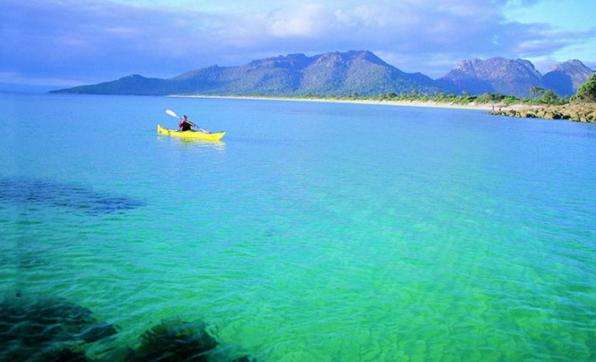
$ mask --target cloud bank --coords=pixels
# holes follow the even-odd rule
[[[0,75],[12,74],[19,78],[93,81],[113,78],[134,72],[152,76],[171,76],[186,70],[214,64],[235,65],[260,57],[299,52],[310,54],[335,50],[366,49],[376,52],[389,62],[407,71],[421,71],[438,77],[462,58],[495,56],[516,57],[547,57],[558,50],[595,38],[596,31],[559,31],[546,24],[526,24],[507,20],[503,13],[507,1],[452,0],[440,1],[383,1],[324,3],[281,3],[268,10],[204,12],[179,8],[148,7],[117,4],[106,0],[75,1],[5,0],[0,3]]]

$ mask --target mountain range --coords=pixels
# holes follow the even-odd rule
[[[463,61],[441,78],[433,79],[421,73],[406,73],[387,63],[370,51],[327,52],[312,56],[301,54],[292,54],[256,60],[244,65],[222,67],[217,65],[190,71],[168,79],[150,78],[135,74],[108,82],[52,91],[58,93],[141,95],[195,94],[212,95],[276,95],[283,96],[306,95],[337,96],[342,95],[371,95],[416,92],[428,94],[442,92],[461,94],[499,93],[521,97],[528,97],[532,87],[547,88],[562,96],[568,96],[574,93],[581,84],[594,72],[578,60],[571,60],[557,65],[555,69],[543,75],[527,60],[496,57],[484,60],[476,59]]]

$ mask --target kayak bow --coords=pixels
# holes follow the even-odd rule
[[[173,137],[189,140],[197,140],[215,142],[221,141],[225,134],[225,132],[220,132],[208,133],[197,131],[181,131],[173,130],[162,127],[158,123],[157,128],[157,134]]]

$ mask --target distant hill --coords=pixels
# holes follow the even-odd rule
[[[146,78],[139,75],[127,76],[114,81],[53,91],[59,93],[113,94],[155,95],[176,94],[219,94],[248,95],[252,94],[269,95],[350,95],[354,94],[367,95],[392,92],[399,93],[415,91],[431,93],[440,90],[432,79],[420,73],[406,73],[385,62],[369,51],[329,52],[309,57],[303,54],[293,54],[257,60],[241,66],[222,67],[213,66],[188,72],[169,79]]]
[[[536,70],[532,63],[527,60],[519,59],[508,59],[499,57],[495,57],[484,60],[478,59],[462,61],[458,66],[442,78],[438,80],[442,85],[442,87],[456,93],[466,92],[472,94],[477,94],[489,92],[525,97],[529,96],[530,89],[534,86],[543,87],[542,75]]]
[[[589,79],[594,72],[580,61],[575,59],[558,64],[553,70],[545,74],[543,78],[545,87],[551,89],[560,96],[569,96],[575,94],[579,87]]]
[[[230,95],[274,95],[285,96],[316,95],[324,96],[367,95],[414,92],[430,94],[440,92],[462,94],[498,93],[523,97],[528,97],[533,86],[550,88],[560,95],[571,95],[594,72],[577,60],[572,60],[560,64],[552,71],[542,76],[528,60],[496,57],[484,60],[479,59],[465,60],[441,78],[434,80],[421,73],[406,73],[385,62],[370,51],[350,51],[346,52],[333,52],[310,56],[302,54],[293,54],[256,60],[242,66],[213,66],[190,71],[168,79],[150,78],[139,75],[130,75],[113,81],[52,91],[58,93],[156,95],[181,94]]]
[[[444,91],[454,93],[467,93],[475,95],[483,93],[498,93],[506,95],[513,95],[519,97],[530,97],[530,89],[535,86],[550,89],[561,96],[569,96],[575,93],[580,86],[587,81],[593,71],[587,67],[579,60],[571,60],[558,64],[554,70],[542,75],[538,72],[530,61],[522,59],[509,59],[497,57],[484,60],[478,59],[462,61],[459,65],[437,81],[439,85]]]
[[[155,78],[147,78],[137,74],[126,76],[117,80],[91,85],[86,85],[70,88],[52,91],[50,93],[68,93],[91,94],[133,95],[162,95],[169,94],[173,89],[169,81],[167,80]]]

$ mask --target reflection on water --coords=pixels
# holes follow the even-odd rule
[[[157,138],[159,141],[174,142],[184,146],[191,147],[210,149],[221,151],[225,151],[225,142],[221,141],[212,141],[196,140],[177,138],[170,137],[157,135]]]
[[[111,213],[132,209],[145,205],[142,201],[133,199],[123,196],[99,192],[87,187],[75,184],[65,183],[41,179],[37,179],[13,177],[0,178],[0,203],[37,205],[55,207],[63,207],[86,213],[92,215]]]
[[[225,143],[221,141],[214,142],[210,142],[197,140],[188,140],[180,139],[181,144],[182,144],[188,147],[197,147],[216,150],[221,151],[225,150]]]

